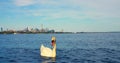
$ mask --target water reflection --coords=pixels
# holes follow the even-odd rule
[[[42,63],[56,63],[56,58],[54,57],[50,57],[52,58],[48,57],[42,57],[41,55],[42,61]]]

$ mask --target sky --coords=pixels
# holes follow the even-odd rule
[[[9,29],[19,30],[23,29],[27,27],[32,28],[41,28],[41,24],[43,24],[43,27],[46,28],[53,29],[57,31],[59,31],[63,30],[66,32],[107,32],[116,31],[120,31],[120,0],[0,0],[0,27],[3,27],[4,30],[8,28]]]

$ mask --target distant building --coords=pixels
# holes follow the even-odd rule
[[[40,32],[45,32],[45,29],[41,29]]]
[[[8,27],[7,30],[8,31],[9,31]]]
[[[39,30],[40,29],[36,28],[35,27],[34,32],[39,32]]]
[[[49,28],[47,28],[46,27],[45,32],[48,32],[49,30]]]
[[[7,31],[9,32],[13,32],[15,31],[11,29],[9,30]]]
[[[54,31],[56,30],[50,30],[47,32],[52,33],[56,32]]]
[[[3,28],[1,26],[1,32],[3,32]]]
[[[29,32],[29,31],[28,27],[23,30],[25,32]]]
[[[61,31],[62,32],[64,32],[63,28]]]
[[[45,28],[44,30],[43,25],[42,23],[41,26],[40,32],[45,32]]]
[[[34,29],[32,28],[29,30],[32,32],[34,32]]]

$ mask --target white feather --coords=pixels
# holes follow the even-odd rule
[[[46,47],[42,43],[40,50],[41,51],[41,56],[45,56],[45,57],[55,57],[56,56],[56,50],[55,51],[50,48]],[[54,48],[53,48],[54,49]],[[56,49],[56,48],[55,49]]]

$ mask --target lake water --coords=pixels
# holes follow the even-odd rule
[[[0,34],[0,63],[120,63],[120,33],[82,33],[80,34]],[[43,44],[48,47],[51,47],[51,36],[55,36],[57,39],[57,54],[56,58],[42,58],[40,55],[40,48],[41,44]]]

